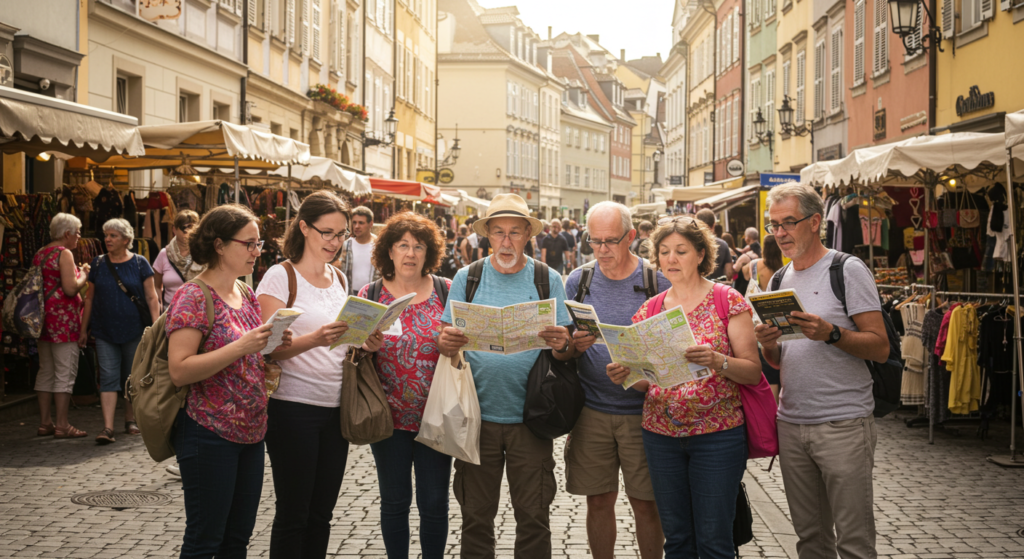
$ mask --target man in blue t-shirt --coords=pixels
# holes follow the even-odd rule
[[[503,474],[508,476],[510,495],[516,518],[515,557],[551,558],[549,509],[557,488],[554,473],[553,441],[536,438],[523,422],[527,378],[540,352],[533,350],[509,355],[475,352],[466,353],[465,357],[471,367],[480,407],[482,421],[480,433],[480,466],[456,460],[453,488],[463,516],[461,557],[495,557],[494,519],[500,507],[500,491]],[[474,231],[491,242],[493,254],[485,259],[482,274],[472,304],[500,307],[540,299],[534,282],[535,261],[524,253],[530,239],[542,230],[542,222],[530,216],[525,200],[515,194],[500,194],[492,200],[486,217],[474,224]],[[564,304],[565,292],[559,274],[549,269],[549,297],[556,300],[556,326],[549,326],[538,333],[558,360],[568,360],[574,348],[567,327],[571,322]],[[446,324],[438,338],[439,351],[454,358],[469,340],[462,331],[452,326],[451,301],[465,301],[469,268],[463,268],[455,275],[441,321]]]
[[[626,493],[634,511],[637,543],[643,559],[661,558],[664,539],[656,507],[643,444],[641,422],[645,394],[613,383],[606,374],[606,367],[611,361],[606,345],[598,344],[590,333],[579,331],[574,333],[574,357],[578,357],[578,371],[586,396],[586,405],[567,442],[565,456],[568,493],[587,496],[587,529],[590,548],[594,558],[613,558],[616,532],[615,509],[619,487],[619,472],[621,468]],[[587,217],[588,236],[582,241],[592,245],[596,263],[587,294],[582,302],[593,306],[602,323],[628,326],[647,297],[643,290],[644,261],[628,250],[636,235],[627,206],[606,200],[591,207]],[[573,299],[578,292],[583,268],[571,272],[566,283],[567,298]],[[658,294],[671,286],[668,280],[658,271],[656,277]]]

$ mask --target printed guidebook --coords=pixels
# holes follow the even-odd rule
[[[765,324],[777,327],[781,330],[783,335],[777,341],[806,338],[799,327],[792,324],[790,317],[793,312],[807,312],[793,289],[786,289],[777,291],[749,294],[748,299],[760,321]]]

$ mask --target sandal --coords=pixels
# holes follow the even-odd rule
[[[113,443],[115,440],[113,430],[109,428],[105,428],[95,439],[98,445],[104,445]]]
[[[142,434],[136,422],[134,421],[125,421],[125,433],[131,435],[137,435]]]
[[[55,439],[68,439],[85,437],[87,434],[86,432],[69,425],[68,429],[63,431],[55,429],[53,435]]]
[[[54,435],[55,431],[55,425],[51,423],[52,424],[46,425],[41,425],[37,430],[37,436],[49,436]]]

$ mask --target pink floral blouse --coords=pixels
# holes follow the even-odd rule
[[[438,360],[440,355],[436,340],[441,328],[440,318],[444,311],[444,305],[435,291],[427,301],[409,305],[399,318],[403,333],[400,337],[385,336],[382,346],[375,354],[375,364],[391,410],[395,430],[419,431],[423,413]],[[386,287],[382,286],[379,302],[385,305],[391,304],[395,298]],[[359,296],[365,298],[372,283],[360,289]],[[442,279],[450,289],[451,280]]]
[[[265,384],[263,355],[258,353],[248,355],[228,365],[225,369],[202,381],[192,384],[187,400],[186,411],[190,418],[228,441],[245,444],[258,443],[264,439],[267,423],[267,396]],[[241,309],[232,309],[211,287],[210,292],[214,302],[215,317],[213,330],[202,349],[206,353],[233,343],[248,331],[259,327],[262,323],[260,306],[253,292],[246,289]],[[194,328],[206,335],[209,330],[203,293],[198,285],[189,282],[177,290],[168,311],[165,329],[168,336],[181,328]]]
[[[83,304],[81,297],[78,293],[70,297],[66,295],[61,287],[61,275],[59,263],[60,256],[66,248],[58,246],[40,250],[34,257],[33,265],[42,267],[44,296],[52,292],[54,293],[44,302],[45,313],[44,326],[40,341],[55,343],[77,342],[81,328],[81,315]],[[80,276],[80,272],[76,266],[75,270],[76,278]]]
[[[731,429],[744,424],[738,384],[715,372],[709,377],[670,388],[651,385],[646,396],[643,410],[642,427],[653,433],[674,437],[686,437]],[[710,290],[704,300],[687,316],[698,344],[709,344],[718,352],[731,357],[732,353],[725,325],[718,316],[714,300],[714,290]],[[728,293],[728,316],[732,317],[752,310],[749,304],[737,290],[729,288]],[[649,299],[631,319],[635,324],[647,318]]]

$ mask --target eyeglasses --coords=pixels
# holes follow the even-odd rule
[[[588,232],[586,235],[588,244],[595,249],[599,249],[604,246],[615,246],[621,243],[626,236],[628,235],[629,231],[627,231],[621,236],[615,240],[593,240]]]
[[[695,229],[700,229],[696,219],[690,216],[678,215],[676,216],[666,217],[659,219],[657,223],[659,226],[679,221],[684,221]]]
[[[265,241],[246,241],[234,239],[227,239],[229,240],[246,246],[247,251],[252,252],[262,250]]]
[[[311,224],[306,225],[318,233],[319,233],[324,241],[341,240],[345,240],[350,235],[350,231],[347,229],[341,232],[336,234],[332,232],[325,232],[320,230],[316,227]]]
[[[416,255],[422,254],[426,252],[426,248],[423,244],[410,245],[407,243],[403,242],[392,246],[394,251],[402,253],[408,253],[411,249]]]
[[[510,239],[513,242],[521,241],[526,236],[526,232],[514,231],[506,234],[502,232],[496,233],[489,233],[488,238],[495,242],[493,244],[499,245],[503,243],[506,237]]]
[[[764,226],[764,230],[769,234],[773,234],[778,230],[789,232],[794,230],[797,224],[806,220],[816,214],[812,214],[795,221],[785,221],[781,223],[769,223]]]

